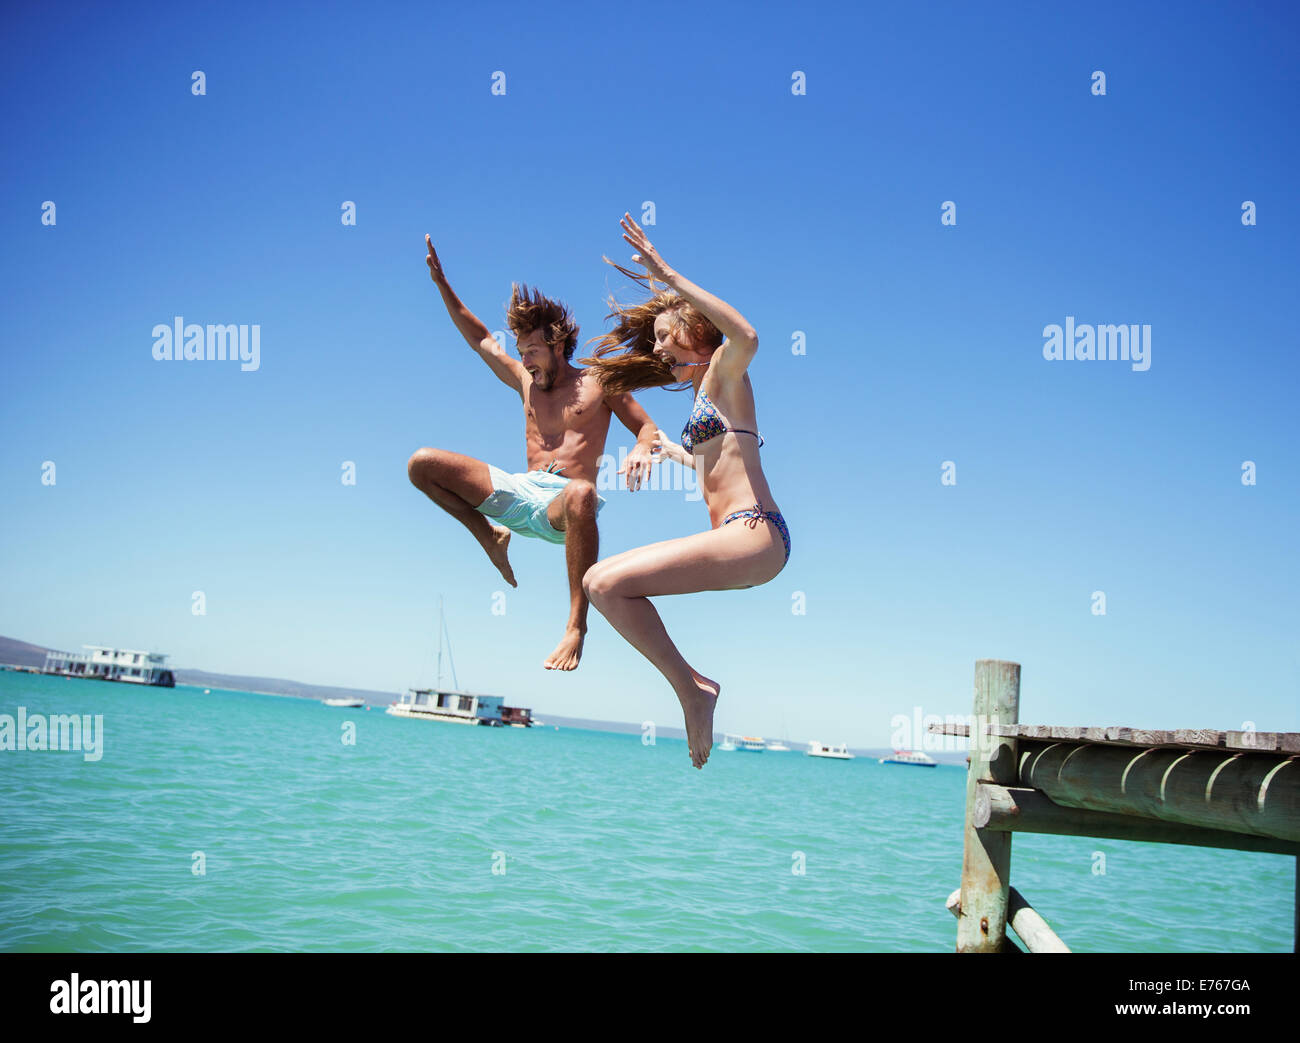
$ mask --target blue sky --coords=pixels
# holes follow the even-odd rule
[[[96,641],[169,652],[175,665],[387,690],[433,681],[437,596],[445,597],[460,683],[547,713],[680,724],[668,685],[595,614],[581,670],[555,676],[539,666],[559,638],[567,597],[559,548],[517,538],[512,545],[520,586],[493,615],[500,580],[461,528],[408,484],[405,461],[421,445],[451,449],[522,470],[522,409],[456,335],[426,274],[422,237],[432,234],[456,291],[495,330],[515,279],[569,302],[587,338],[603,332],[607,290],[625,290],[600,256],[627,257],[617,217],[654,201],[653,241],[672,265],[737,306],[761,335],[753,374],[768,478],[794,535],[790,566],[764,588],[660,600],[661,613],[689,661],[723,683],[718,729],[883,746],[894,714],[968,712],[976,658],[1021,661],[1024,722],[1300,730],[1294,302],[1296,282],[1294,13],[1285,5],[805,5],[503,5],[225,5],[215,9],[9,4],[0,45],[8,161],[0,171],[5,379],[0,417],[0,634],[65,649]],[[704,505],[663,490],[613,493],[602,517],[603,554],[703,528]],[[180,315],[189,322],[260,325],[260,365],[154,361],[152,328]],[[1065,322],[1151,325],[1151,367],[1043,359],[1043,327]],[[688,398],[653,390],[641,400],[666,431],[680,431]],[[1258,225],[1242,226],[1242,201],[1257,204]],[[356,203],[357,225],[341,224],[342,202]],[[356,486],[340,482],[343,461],[356,462]],[[1094,69],[1106,73],[1106,96],[1091,94]],[[608,449],[632,442],[615,422]]]

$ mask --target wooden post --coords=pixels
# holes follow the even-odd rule
[[[978,660],[975,667],[973,744],[968,772],[964,851],[957,939],[957,952],[1000,952],[1006,939],[1011,843],[1011,833],[978,829],[973,822],[979,782],[992,782],[1004,786],[1015,785],[1017,772],[1016,739],[985,735],[984,724],[1017,724],[1021,669],[1018,663],[995,660]]]
[[[955,917],[960,918],[960,889],[952,892],[946,902],[946,907]],[[1010,937],[1005,937],[1000,951],[1004,953],[1024,953]],[[1013,888],[1010,893],[1015,894]]]

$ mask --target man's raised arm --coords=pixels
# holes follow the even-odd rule
[[[501,381],[523,395],[523,380],[530,379],[521,362],[506,353],[498,342],[490,334],[486,326],[464,305],[450,287],[429,236],[425,235],[428,252],[426,259],[432,280],[439,290],[450,317],[467,342],[485,361]]]

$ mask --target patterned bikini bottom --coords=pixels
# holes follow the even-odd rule
[[[791,548],[791,541],[788,527],[782,515],[776,511],[764,511],[760,501],[752,508],[742,510],[731,513],[722,520],[721,525],[725,525],[737,519],[746,519],[750,528],[756,527],[760,520],[769,521],[774,524],[782,538],[785,549],[785,561],[788,562]]]

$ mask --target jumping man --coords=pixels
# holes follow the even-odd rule
[[[604,504],[594,485],[612,414],[638,439],[625,464],[629,489],[638,490],[649,469],[657,427],[630,393],[607,393],[591,371],[571,365],[579,329],[565,305],[515,283],[506,320],[516,338],[519,358],[506,353],[479,319],[464,306],[449,285],[430,238],[426,235],[428,267],[454,325],[500,380],[520,395],[524,409],[527,473],[511,474],[480,460],[442,449],[420,448],[410,458],[407,470],[412,483],[469,530],[508,584],[518,586],[507,555],[511,532],[565,544],[571,606],[563,638],[543,664],[547,669],[572,670],[578,666],[587,627],[588,602],[582,577],[598,558],[597,513]]]

